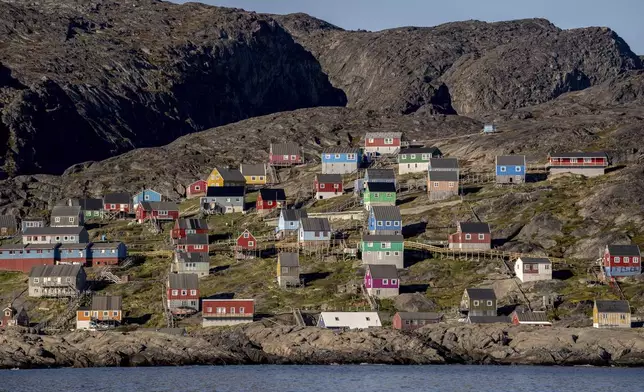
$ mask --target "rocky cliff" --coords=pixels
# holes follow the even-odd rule
[[[9,173],[60,173],[72,164],[88,160],[103,159],[133,148],[165,144],[185,134],[263,114],[311,106],[344,105],[347,100],[342,92],[332,87],[316,60],[272,19],[244,11],[212,7],[194,3],[182,5],[153,0],[131,2],[63,0],[2,0],[0,5],[0,155]]]
[[[479,114],[502,109],[513,109],[547,102],[566,92],[581,90],[606,81],[628,70],[642,68],[642,61],[615,32],[605,28],[561,30],[546,20],[538,19],[493,23],[474,21],[450,23],[430,28],[407,27],[377,32],[345,31],[303,14],[275,16],[320,62],[334,85],[347,93],[350,106],[362,109],[384,110],[399,113],[411,113],[426,105],[441,113]]]
[[[269,327],[256,323],[244,329],[205,330],[192,337],[177,336],[154,332],[104,333],[77,332],[54,336],[23,335],[10,333],[0,334],[0,368],[16,368],[177,365],[204,364],[342,364],[365,363],[396,364],[440,364],[457,363],[480,364],[570,365],[623,366],[644,366],[644,341],[641,330],[597,330],[593,329],[514,327],[499,325],[476,326],[457,324],[440,324],[426,327],[414,333],[403,333],[388,329],[337,333],[312,327]]]

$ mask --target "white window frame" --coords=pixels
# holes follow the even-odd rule
[[[416,159],[416,154],[410,154],[410,158],[412,159]]]
[[[398,221],[394,221],[393,223],[395,227],[399,227],[400,226],[400,222]]]
[[[160,215],[168,215],[168,211],[166,210],[158,210],[157,214]]]
[[[352,153],[348,153],[350,154],[347,154],[347,159],[350,160],[355,160],[356,158],[356,154]]]
[[[339,184],[333,184],[334,189],[339,189]]]
[[[391,279],[391,285],[396,285],[397,283],[397,279]]]
[[[84,311],[83,315],[85,316],[83,317],[89,317],[90,313],[89,311]]]
[[[197,294],[197,290],[195,289],[191,289],[190,291],[190,295],[192,296],[196,296]]]
[[[68,220],[71,224],[72,223],[74,222],[74,217],[69,217]]]
[[[243,238],[249,238],[249,234],[248,232],[244,232],[243,234]]]
[[[620,262],[620,257],[615,257],[614,260],[615,263],[620,263],[621,261]]]
[[[635,264],[639,263],[639,257],[633,257],[633,263]]]
[[[493,305],[493,301],[492,300],[488,300],[487,302],[487,306],[492,306]]]
[[[434,182],[434,187],[437,188],[439,187],[439,182]]]
[[[325,188],[325,184],[323,183],[320,184],[320,189],[324,189]]]
[[[382,284],[384,285],[388,285],[389,283],[389,279],[382,279]]]
[[[325,159],[331,159],[331,154],[325,154]]]
[[[60,217],[55,217],[54,219],[56,223],[59,223],[60,221]]]
[[[465,235],[465,239],[467,240],[471,240],[471,234],[467,233]]]
[[[177,289],[172,289],[171,294],[173,296],[177,296],[179,292]]]
[[[248,241],[248,246],[254,246],[254,241]]]
[[[383,221],[377,221],[377,224],[375,225],[379,226],[383,226]]]
[[[522,172],[522,167],[520,166],[516,166],[515,169],[516,172]]]
[[[592,158],[584,158],[584,163],[592,163]]]
[[[289,160],[289,155],[283,155],[283,159],[285,160]]]
[[[334,157],[336,159],[340,159],[341,155],[339,154],[335,154]]]
[[[626,256],[623,258],[623,262],[625,263],[629,263],[630,262],[630,258]]]
[[[392,222],[390,221],[386,221],[385,224],[386,227],[390,227],[392,224]]]
[[[485,238],[485,234],[479,233],[478,235],[478,239],[480,240],[484,240]]]
[[[296,155],[292,155],[290,156],[292,161],[294,161],[298,158],[297,157]]]
[[[473,302],[473,306],[479,306],[479,300],[474,300]]]
[[[200,185],[195,185],[195,190],[198,191],[201,189]]]
[[[507,170],[506,166],[500,166],[500,172],[506,172]]]
[[[449,182],[448,185],[448,187],[453,188],[455,185],[455,183],[453,182]]]
[[[374,143],[374,139],[373,138],[369,138],[368,141],[368,143]]]

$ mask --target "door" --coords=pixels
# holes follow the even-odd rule
[[[509,183],[513,183],[513,177],[510,176],[509,179]]]
[[[378,260],[382,260],[383,258],[383,253],[384,252],[380,251],[378,253]]]

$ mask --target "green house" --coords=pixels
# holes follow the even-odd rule
[[[382,182],[375,183],[367,182],[363,196],[363,202],[366,209],[370,210],[372,206],[396,206],[396,186],[392,183],[380,183]]]
[[[363,264],[373,264],[394,265],[399,269],[404,268],[404,239],[402,235],[364,235],[360,244],[361,258]]]
[[[70,199],[68,203],[71,206],[80,206],[84,216],[85,220],[94,219],[101,219],[103,216],[103,203],[102,199],[82,198],[78,199]]]
[[[423,172],[427,171],[430,158],[438,158],[442,157],[441,151],[435,147],[423,147],[421,148],[409,148],[401,150],[398,156],[398,160],[399,174]]]

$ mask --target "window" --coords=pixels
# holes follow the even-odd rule
[[[35,283],[39,283],[39,278],[34,278],[33,282]]]
[[[248,241],[248,246],[252,247],[253,245],[254,247],[254,241]]]
[[[239,309],[239,313],[242,314],[246,313],[245,312],[245,308],[244,307],[240,307]]]
[[[328,159],[332,158],[331,157],[331,154],[325,154],[325,158]]]
[[[291,160],[294,160],[292,161],[296,160],[296,155],[291,155]]]
[[[384,279],[382,280],[383,284],[383,285],[387,285],[389,282],[389,280],[388,279]]]
[[[522,167],[520,166],[516,166],[515,169],[516,172],[522,172]]]
[[[243,234],[243,238],[249,238],[249,234],[248,232],[244,232]]]
[[[389,198],[393,197],[392,196],[392,193],[386,193],[386,197]]]
[[[391,221],[386,221],[385,224],[387,227],[391,226]]]
[[[113,209],[117,208],[116,207],[116,205],[114,204],[110,204],[110,208]]]
[[[478,239],[480,240],[484,240],[485,238],[485,234],[478,234]]]
[[[320,189],[324,189],[325,188],[325,184],[320,184]]]
[[[367,245],[369,247],[373,247],[373,242],[368,242]]]
[[[428,160],[429,158],[428,159],[428,154],[422,154],[422,160]]]
[[[288,267],[282,267],[281,269],[281,273],[283,274],[287,274],[288,272]]]
[[[89,313],[91,312],[87,311],[84,311],[83,315],[85,316],[83,317],[89,317]]]
[[[500,172],[506,172],[506,168],[505,166],[501,166],[500,168]]]
[[[550,265],[547,265],[547,263],[544,267],[545,270],[550,270]]]
[[[391,283],[392,285],[396,285],[397,283],[397,279],[391,279]]]
[[[158,213],[158,215],[162,215],[163,216],[168,215],[168,211],[166,210],[159,210]]]
[[[264,176],[260,176],[258,177],[260,181],[263,181],[264,180]]]
[[[74,217],[69,217],[69,222],[72,223],[74,222]]]
[[[187,294],[187,290],[181,290],[181,294],[182,296],[186,296]]]
[[[109,312],[107,311],[103,311],[103,315],[104,317],[108,317],[109,316]]]
[[[395,251],[394,254],[395,256],[399,256],[400,254],[400,252],[399,251]]]
[[[386,251],[385,254],[386,256],[390,256],[391,254],[391,252],[390,251]]]
[[[383,226],[383,221],[377,221],[377,226]]]
[[[64,241],[68,241],[68,236],[64,236]]]
[[[366,319],[365,317],[366,321],[370,321],[370,317],[366,317]]]
[[[227,198],[226,201],[226,202],[230,203],[231,202],[231,198]]]
[[[172,290],[171,294],[174,296],[177,296],[178,294],[178,290]]]
[[[206,310],[207,313],[211,313],[212,311],[212,307],[207,307]]]
[[[200,190],[200,186],[198,185],[196,185],[195,188],[196,191],[199,191]]]
[[[637,257],[633,257],[633,263],[635,264],[639,263],[639,258]]]
[[[373,143],[374,141],[374,139],[373,138],[369,138],[368,141],[368,143]]]
[[[615,263],[620,263],[620,257],[615,257],[614,260]]]
[[[113,311],[113,316],[116,317],[118,316],[118,311],[114,310],[116,311]]]
[[[267,203],[268,206],[272,206],[273,205],[273,201],[270,201],[270,199]]]
[[[416,159],[416,154],[412,154],[410,155],[411,159]]]
[[[56,236],[55,239],[56,241],[60,241],[61,237],[60,236]],[[67,238],[66,236],[65,238]]]
[[[218,307],[216,310],[217,313],[220,314],[225,314],[226,312],[226,308],[224,307]]]
[[[236,312],[235,313],[235,309],[234,307],[230,307],[230,314],[235,314]]]
[[[60,217],[55,217],[55,222],[58,223],[60,222]]]
[[[144,199],[145,201],[149,201],[150,198],[149,195],[144,195]]]
[[[289,160],[289,155],[284,155],[283,158],[285,160]]]
[[[393,222],[394,226],[398,227],[400,226],[400,222],[399,221],[395,221]]]
[[[630,259],[629,257],[624,257],[623,259],[624,263],[629,263]]]
[[[471,234],[465,234],[465,239],[467,240],[471,240]]]
[[[335,156],[335,159],[340,159],[340,154],[335,154],[334,158]]]
[[[449,188],[453,188],[455,185],[455,183],[453,182],[449,182],[448,185]]]
[[[197,295],[197,290],[195,289],[191,289],[190,291],[190,295],[195,296]]]
[[[339,321],[339,317],[334,317],[335,321]]]
[[[473,302],[473,306],[479,306],[479,302],[478,300],[474,300]]]
[[[350,153],[352,154],[348,154],[347,157],[348,160],[355,160],[356,156],[356,154]]]
[[[72,280],[71,277],[67,277],[66,280],[66,282],[71,283]]]
[[[492,302],[494,301],[488,300],[487,302],[487,306],[491,306],[494,304]]]
[[[334,189],[339,189],[339,184],[334,184]]]
[[[374,193],[373,196],[375,198],[379,198],[379,193]]]
[[[592,163],[592,159],[590,158],[584,158],[584,163]]]
[[[433,184],[435,188],[438,188],[439,186],[439,182],[434,182],[434,184]]]
[[[384,144],[393,144],[393,138],[385,138],[384,140]]]

